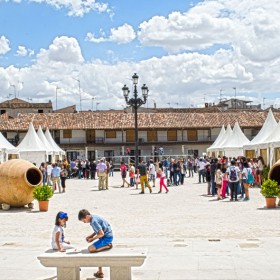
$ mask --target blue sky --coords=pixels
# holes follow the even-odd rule
[[[121,88],[124,83],[130,83],[129,78],[136,71],[140,76],[141,82],[148,84],[152,99],[161,107],[202,107],[204,102],[218,102],[221,88],[224,99],[234,97],[233,87],[237,87],[237,97],[251,101],[256,104],[265,102],[266,106],[280,104],[279,93],[279,42],[279,6],[277,1],[273,0],[268,4],[265,0],[253,1],[238,0],[192,1],[183,0],[123,1],[68,0],[0,1],[0,90],[3,102],[9,94],[15,94],[23,99],[31,98],[35,102],[42,102],[50,100],[55,104],[55,92],[58,87],[58,108],[75,104],[79,110],[80,99],[83,99],[83,110],[91,109],[91,99],[99,103],[99,109],[115,108],[120,110],[124,105]],[[80,93],[75,79],[80,80]]]

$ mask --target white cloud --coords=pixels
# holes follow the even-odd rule
[[[39,61],[50,62],[71,63],[75,64],[80,63],[84,61],[78,41],[75,38],[71,37],[62,36],[60,37],[56,37],[51,45],[50,45],[48,50],[42,49],[41,49],[39,55],[38,53],[38,57]]]
[[[159,46],[171,52],[186,51],[190,51],[206,49],[215,45],[226,45],[235,49],[242,55],[256,61],[262,61],[274,59],[280,56],[280,39],[279,2],[275,0],[270,1],[262,0],[257,1],[223,0],[205,1],[195,6],[185,13],[173,12],[167,17],[156,16],[140,24],[140,29],[138,36],[141,43],[146,46]]]
[[[125,44],[130,42],[136,38],[136,35],[134,30],[132,26],[125,23],[125,24],[117,28],[112,28],[110,31],[110,36],[106,38],[103,31],[101,29],[102,37],[96,38],[94,34],[92,33],[88,33],[86,39],[87,40],[91,42],[97,43],[108,42],[114,42],[118,44]]]
[[[4,36],[2,35],[0,38],[0,55],[6,54],[6,53],[10,51],[11,47],[10,49],[10,43],[8,39]]]
[[[99,13],[105,13],[105,12],[111,15],[112,15],[113,11],[112,10],[107,3],[100,2],[95,0],[28,0],[31,2],[41,3],[45,3],[56,8],[56,9],[60,9],[63,8],[68,9],[68,15],[71,16],[77,16],[81,17],[90,12],[91,11],[95,11]]]
[[[24,57],[26,56],[30,56],[34,55],[34,50],[28,49],[24,46],[18,46],[18,48],[16,54],[18,56]]]
[[[140,76],[140,84],[146,83],[150,90],[149,106],[154,98],[158,106],[167,107],[170,102],[175,108],[177,101],[183,107],[197,106],[204,103],[204,95],[207,102],[218,102],[220,95],[220,89],[223,89],[223,96],[234,97],[233,87],[237,87],[237,96],[251,100],[258,101],[265,97],[267,104],[273,104],[273,96],[279,92],[280,84],[279,76],[280,72],[280,38],[278,18],[280,14],[277,0],[271,0],[268,4],[263,0],[256,1],[240,0],[204,1],[186,13],[173,12],[167,17],[155,17],[140,25],[139,39],[144,45],[157,46],[176,52],[182,49],[182,52],[136,62],[120,61],[113,51],[106,50],[113,60],[112,65],[98,60],[85,62],[78,41],[74,38],[64,36],[55,38],[51,45],[45,49],[41,49],[33,65],[20,69],[11,66],[7,68],[0,68],[0,92],[6,93],[10,82],[24,81],[24,85],[21,91],[22,97],[32,97],[34,101],[55,101],[55,86],[59,85],[58,100],[59,107],[77,104],[78,110],[80,98],[78,84],[73,78],[79,79],[83,99],[92,96],[98,96],[94,102],[100,102],[99,109],[118,108],[125,104],[121,89],[125,82],[131,88],[131,82],[128,78],[135,72]],[[102,33],[100,39],[91,34],[87,39],[110,41],[118,43],[135,39],[135,31],[126,24],[118,28],[112,29],[108,38]],[[218,44],[227,44],[230,48],[225,48],[221,45],[219,49],[198,53],[202,50]],[[81,101],[83,109],[91,109],[91,99]]]

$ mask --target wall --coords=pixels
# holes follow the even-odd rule
[[[86,143],[86,134],[85,130],[72,130],[72,138],[63,138],[63,132],[64,131],[60,130],[60,144],[66,144],[73,143],[71,144],[78,143]]]

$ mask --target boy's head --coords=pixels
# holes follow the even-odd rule
[[[85,209],[83,209],[79,211],[78,215],[78,219],[83,222],[86,223],[90,223],[91,215],[89,211]]]

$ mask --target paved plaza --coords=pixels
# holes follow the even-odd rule
[[[90,225],[79,222],[77,216],[80,209],[84,208],[107,219],[111,224],[115,238],[113,243],[115,248],[136,248],[140,250],[147,250],[147,259],[142,267],[132,269],[133,280],[186,280],[190,279],[205,280],[209,279],[222,280],[280,280],[280,207],[270,210],[264,208],[265,201],[257,188],[250,189],[250,202],[231,202],[227,199],[220,201],[206,195],[206,184],[198,184],[197,174],[194,178],[186,178],[184,186],[171,186],[168,194],[162,193],[158,195],[159,181],[151,194],[146,189],[146,194],[142,195],[134,188],[120,188],[121,182],[120,174],[116,172],[114,176],[109,178],[110,188],[106,191],[98,191],[97,180],[83,180],[73,179],[67,180],[67,190],[65,194],[55,194],[50,203],[48,212],[39,212],[37,201],[32,211],[26,208],[14,209],[7,211],[0,210],[0,222],[1,226],[0,237],[0,280],[32,280],[36,279],[45,280],[56,279],[56,270],[52,268],[46,268],[40,265],[36,257],[49,249],[56,213],[61,210],[68,213],[69,219],[65,231],[66,239],[70,240],[73,246],[78,249],[85,249],[88,245],[84,238],[92,232]],[[93,280],[96,268],[81,268],[81,279]],[[105,279],[109,279],[109,269],[105,267]]]

